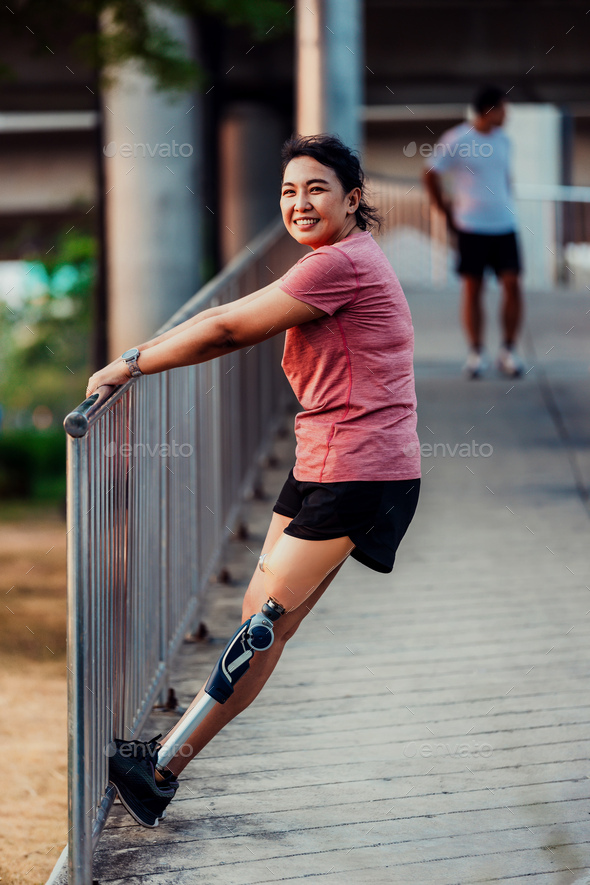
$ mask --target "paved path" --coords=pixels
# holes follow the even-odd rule
[[[590,816],[588,676],[590,661],[590,579],[586,485],[590,480],[587,352],[590,299],[567,294],[530,298],[527,343],[530,373],[515,384],[495,377],[471,384],[458,376],[464,347],[454,323],[457,297],[452,294],[409,292],[417,334],[417,370],[421,440],[425,446],[423,491],[418,514],[402,547],[393,576],[377,575],[351,560],[289,647],[273,680],[259,700],[190,765],[165,822],[156,832],[138,828],[119,806],[114,809],[96,855],[95,878],[103,885],[218,885],[313,881],[346,885],[520,882],[536,885],[590,882]],[[230,545],[229,562],[235,585],[216,588],[208,619],[217,643],[183,647],[173,683],[184,703],[190,699],[238,621],[240,595],[256,560],[272,500],[291,464],[291,440],[278,444],[279,467],[266,472],[269,502],[250,504],[251,540]],[[167,721],[154,718],[145,735],[167,730]]]

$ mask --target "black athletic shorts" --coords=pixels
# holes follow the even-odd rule
[[[462,275],[482,277],[487,266],[499,275],[506,271],[513,271],[517,273],[521,271],[521,265],[519,249],[517,238],[514,232],[503,234],[483,234],[459,231],[457,243],[459,256],[457,267],[457,272]]]
[[[375,571],[388,573],[392,571],[397,549],[415,513],[420,489],[420,479],[389,481],[353,481],[325,483],[295,480],[292,469],[272,510],[293,519],[284,530],[286,534],[307,540],[323,540],[348,536],[355,545],[352,557]]]

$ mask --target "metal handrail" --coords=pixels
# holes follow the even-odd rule
[[[246,491],[253,488],[260,462],[292,395],[279,367],[282,335],[260,345],[207,363],[131,380],[120,388],[101,388],[66,416],[68,505],[68,753],[69,787],[68,880],[72,885],[88,885],[92,880],[92,855],[115,795],[108,783],[108,760],[105,751],[113,737],[137,735],[166,684],[171,661],[186,632],[197,622],[211,574],[215,571]],[[206,308],[233,300],[268,284],[300,257],[302,249],[287,234],[281,222],[275,222],[161,327],[159,334]]]
[[[561,202],[575,202],[586,203],[590,202],[590,187],[583,186],[563,185],[550,185],[526,184],[522,183],[515,186],[515,194],[517,199],[542,201]]]
[[[101,387],[93,394],[85,400],[64,418],[64,428],[70,437],[80,438],[86,435],[91,423],[98,415],[102,410],[102,406],[116,394],[116,398],[120,397],[131,383],[132,378],[124,387],[115,388],[111,386],[105,385]]]

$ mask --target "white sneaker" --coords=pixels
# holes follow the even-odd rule
[[[487,361],[484,352],[471,349],[463,368],[464,373],[471,379],[477,379],[482,377],[487,367]]]
[[[508,377],[514,378],[522,376],[524,372],[524,367],[523,363],[515,353],[513,349],[502,345],[500,349],[497,360],[497,367],[500,372]]]

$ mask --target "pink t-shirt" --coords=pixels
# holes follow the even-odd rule
[[[332,245],[320,247],[301,258],[281,279],[280,288],[295,298],[321,309],[328,315],[291,328],[287,330],[282,366],[296,396],[304,410],[296,415],[295,428],[297,443],[294,475],[296,480],[327,482],[413,479],[420,477],[420,454],[416,428],[417,419],[413,366],[413,329],[409,307],[400,284],[391,266],[369,231],[360,231]]]

